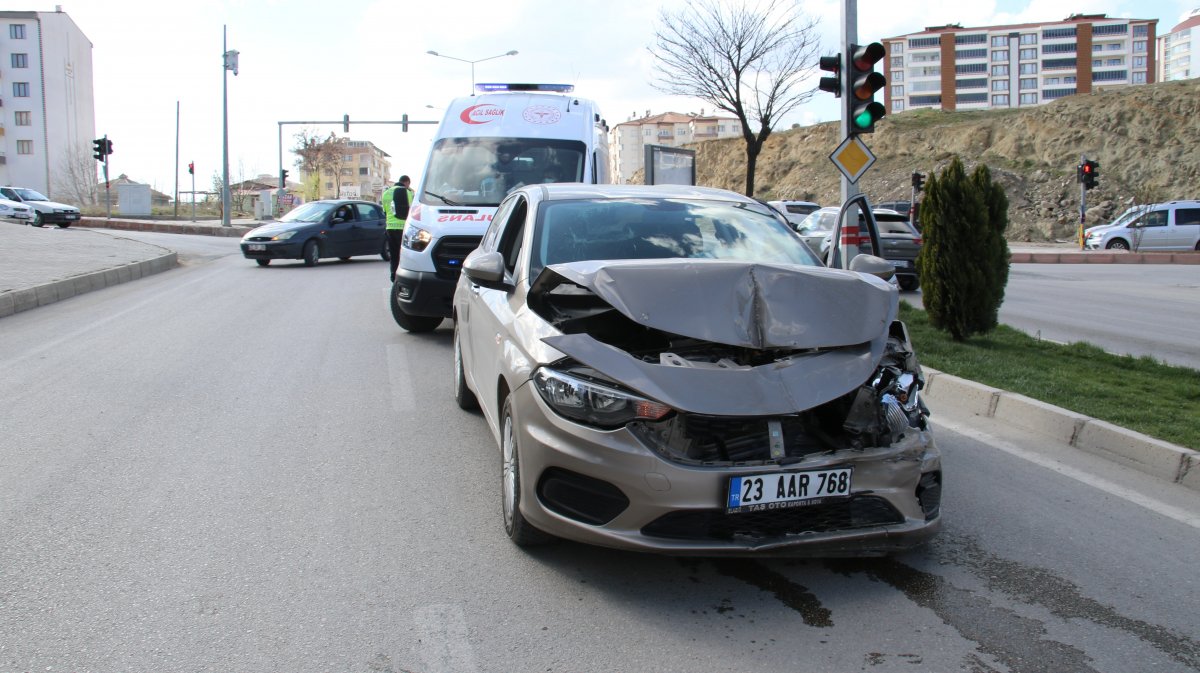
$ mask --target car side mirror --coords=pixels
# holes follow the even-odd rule
[[[484,287],[505,290],[509,289],[504,280],[505,267],[503,254],[496,252],[481,252],[477,250],[468,255],[463,264],[463,273],[473,282]]]
[[[886,260],[876,256],[867,254],[858,254],[850,261],[849,270],[872,275],[886,281],[890,281],[895,275],[895,268],[891,263]]]

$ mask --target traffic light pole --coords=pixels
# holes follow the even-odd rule
[[[844,59],[840,74],[841,80],[841,96],[846,97],[853,97],[853,68],[849,67],[849,62],[852,57],[853,45],[857,43],[857,0],[843,0],[842,5],[841,30],[841,46],[840,53]],[[851,225],[841,221],[852,210],[846,207],[852,199],[860,194],[859,187],[843,173],[841,177],[840,192],[842,207],[837,225],[838,232]],[[848,268],[850,261],[858,251],[857,239],[851,243],[846,236],[839,236],[830,242],[838,247],[838,257],[842,268]],[[841,138],[846,139],[852,135],[851,120],[847,104],[843,104],[841,118]],[[857,219],[853,222],[857,225]]]
[[[1086,219],[1086,199],[1087,187],[1082,175],[1077,170],[1077,174],[1080,190],[1080,205],[1079,218],[1078,239],[1080,250],[1084,249],[1085,243],[1084,235]],[[1087,159],[1086,155],[1081,155],[1080,164],[1081,168],[1086,163]]]

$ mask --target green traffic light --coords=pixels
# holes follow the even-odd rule
[[[873,117],[870,111],[865,110],[853,118],[853,123],[856,128],[863,129],[870,127],[873,121]]]

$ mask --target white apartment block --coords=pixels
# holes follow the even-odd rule
[[[974,110],[1036,106],[1078,93],[1087,93],[1104,88],[1153,83],[1157,73],[1154,48],[1157,19],[1108,18],[1105,14],[1074,15],[1060,22],[964,28],[958,25],[931,27],[919,32],[885,39],[884,73],[888,82],[883,99],[890,114],[913,109]]]
[[[87,167],[91,183],[95,182],[96,162],[91,158],[95,127],[93,88],[92,43],[61,8],[54,12],[0,11],[0,184],[32,188],[54,198],[71,161]]]
[[[1197,33],[1197,40],[1193,46],[1192,34],[1200,27],[1200,8],[1196,8],[1186,18],[1168,33],[1158,38],[1157,50],[1160,81],[1168,81],[1194,78],[1200,75],[1200,32]]]
[[[644,117],[629,120],[613,127],[610,132],[610,153],[614,183],[627,184],[637,170],[644,168],[644,149],[646,145],[677,147],[690,143],[714,139],[741,136],[740,125],[736,118],[698,114],[685,114],[669,112],[652,116],[648,110]]]

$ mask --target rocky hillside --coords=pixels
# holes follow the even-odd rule
[[[1039,240],[1072,238],[1078,223],[1079,188],[1075,172],[1081,153],[1100,162],[1099,186],[1088,193],[1088,225],[1105,222],[1133,201],[1138,203],[1200,197],[1200,78],[1072,96],[1034,109],[968,112],[914,111],[886,117],[865,141],[879,159],[858,184],[874,201],[909,199],[911,172],[940,171],[957,155],[971,168],[983,162],[1006,188],[1010,203],[1010,240]],[[769,137],[757,164],[756,196],[766,199],[804,199],[827,205],[839,203],[839,173],[828,157],[839,141],[836,121],[778,132]],[[697,144],[697,183],[740,191],[744,190],[745,153],[741,138]]]

